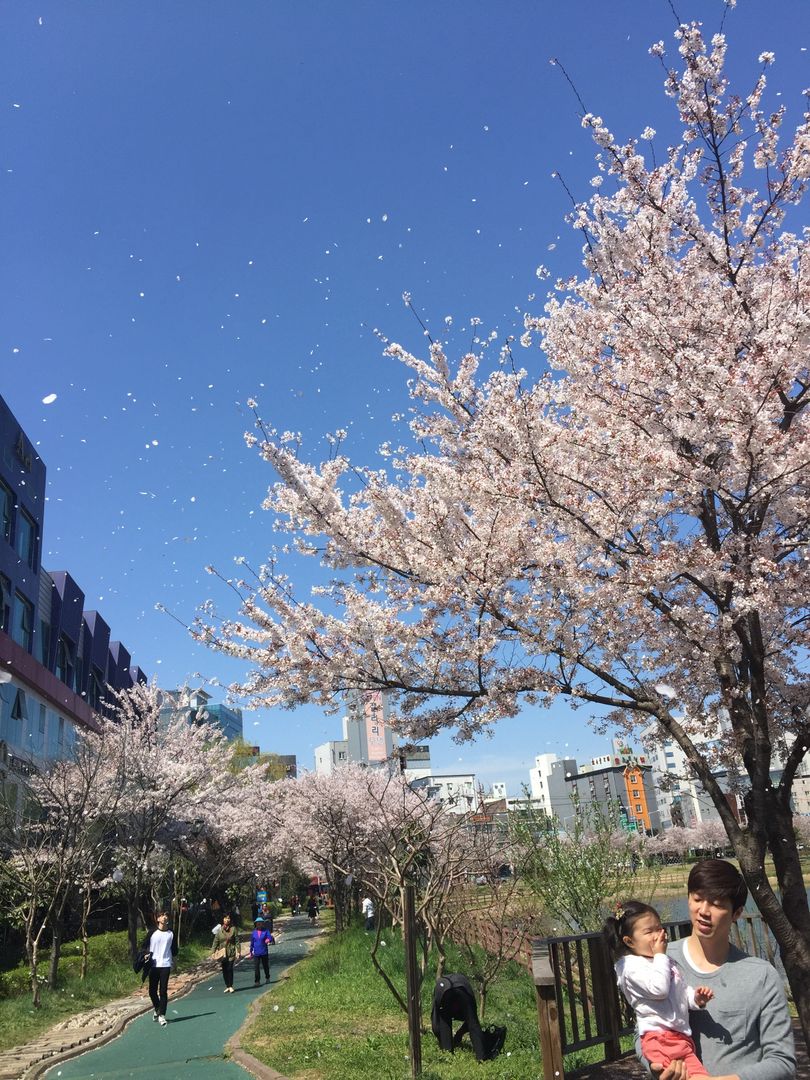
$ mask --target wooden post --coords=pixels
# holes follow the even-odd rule
[[[534,938],[532,942],[532,973],[535,986],[538,1014],[538,1024],[542,1056],[544,1080],[564,1080],[562,1044],[556,995],[556,982],[547,942],[543,939]]]
[[[617,1059],[621,1053],[619,1030],[620,1026],[620,1005],[615,975],[605,941],[600,937],[588,939],[588,945],[591,973],[591,982],[598,1033],[604,1037],[604,1055],[606,1061]]]
[[[403,910],[403,934],[405,954],[406,984],[411,1074],[414,1079],[422,1075],[421,1047],[421,1023],[420,990],[416,951],[415,902],[415,886],[410,884],[405,886]]]

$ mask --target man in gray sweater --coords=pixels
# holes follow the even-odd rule
[[[668,955],[678,964],[689,986],[710,986],[714,996],[704,1009],[690,1011],[690,1023],[698,1054],[713,1080],[793,1080],[797,1074],[794,1042],[782,979],[769,962],[747,955],[728,941],[731,926],[741,914],[747,898],[747,887],[737,868],[722,859],[704,859],[693,866],[688,879],[688,901],[692,936],[668,944]],[[687,1075],[682,1062],[675,1062],[661,1073],[661,1080],[683,1080]]]

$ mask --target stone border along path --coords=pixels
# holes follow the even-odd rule
[[[146,983],[126,997],[107,1002],[91,1010],[73,1015],[44,1032],[31,1042],[0,1052],[0,1080],[39,1080],[49,1070],[60,1063],[108,1043],[119,1035],[130,1021],[152,1010]],[[263,999],[258,996],[251,1005],[244,1023],[225,1045],[224,1052],[259,1080],[287,1080],[282,1075],[257,1060],[241,1048],[240,1033],[252,1020]],[[208,959],[193,967],[171,977],[170,1000],[177,1000],[189,993],[199,983],[220,973],[216,960]],[[275,920],[279,929],[286,927],[287,918]]]

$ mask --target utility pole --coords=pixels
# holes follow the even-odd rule
[[[420,985],[417,962],[416,947],[415,891],[414,884],[407,884],[404,891],[403,902],[403,940],[405,956],[407,1008],[409,1037],[409,1051],[412,1077],[416,1080],[422,1073],[421,1038],[421,1018]],[[407,749],[403,746],[398,749],[399,768],[403,781],[407,762]]]
[[[422,1072],[420,988],[418,974],[416,950],[415,901],[415,885],[407,884],[404,891],[403,934],[405,955],[406,985],[411,1073],[413,1078],[418,1078]]]

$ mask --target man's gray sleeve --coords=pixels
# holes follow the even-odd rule
[[[726,963],[711,973],[699,973],[686,962],[683,953],[683,941],[671,942],[667,952],[678,963],[689,986],[707,985],[715,994],[705,1009],[690,1010],[690,1022],[698,1054],[710,1075],[736,1074],[743,1080],[794,1080],[796,1073],[795,1051],[792,1027],[780,974],[766,961],[748,956],[732,945]]]
[[[792,1026],[780,977],[774,968],[767,964],[760,999],[760,1044],[763,1058],[759,1063],[737,1069],[742,1080],[794,1080],[797,1074],[794,1040]]]

